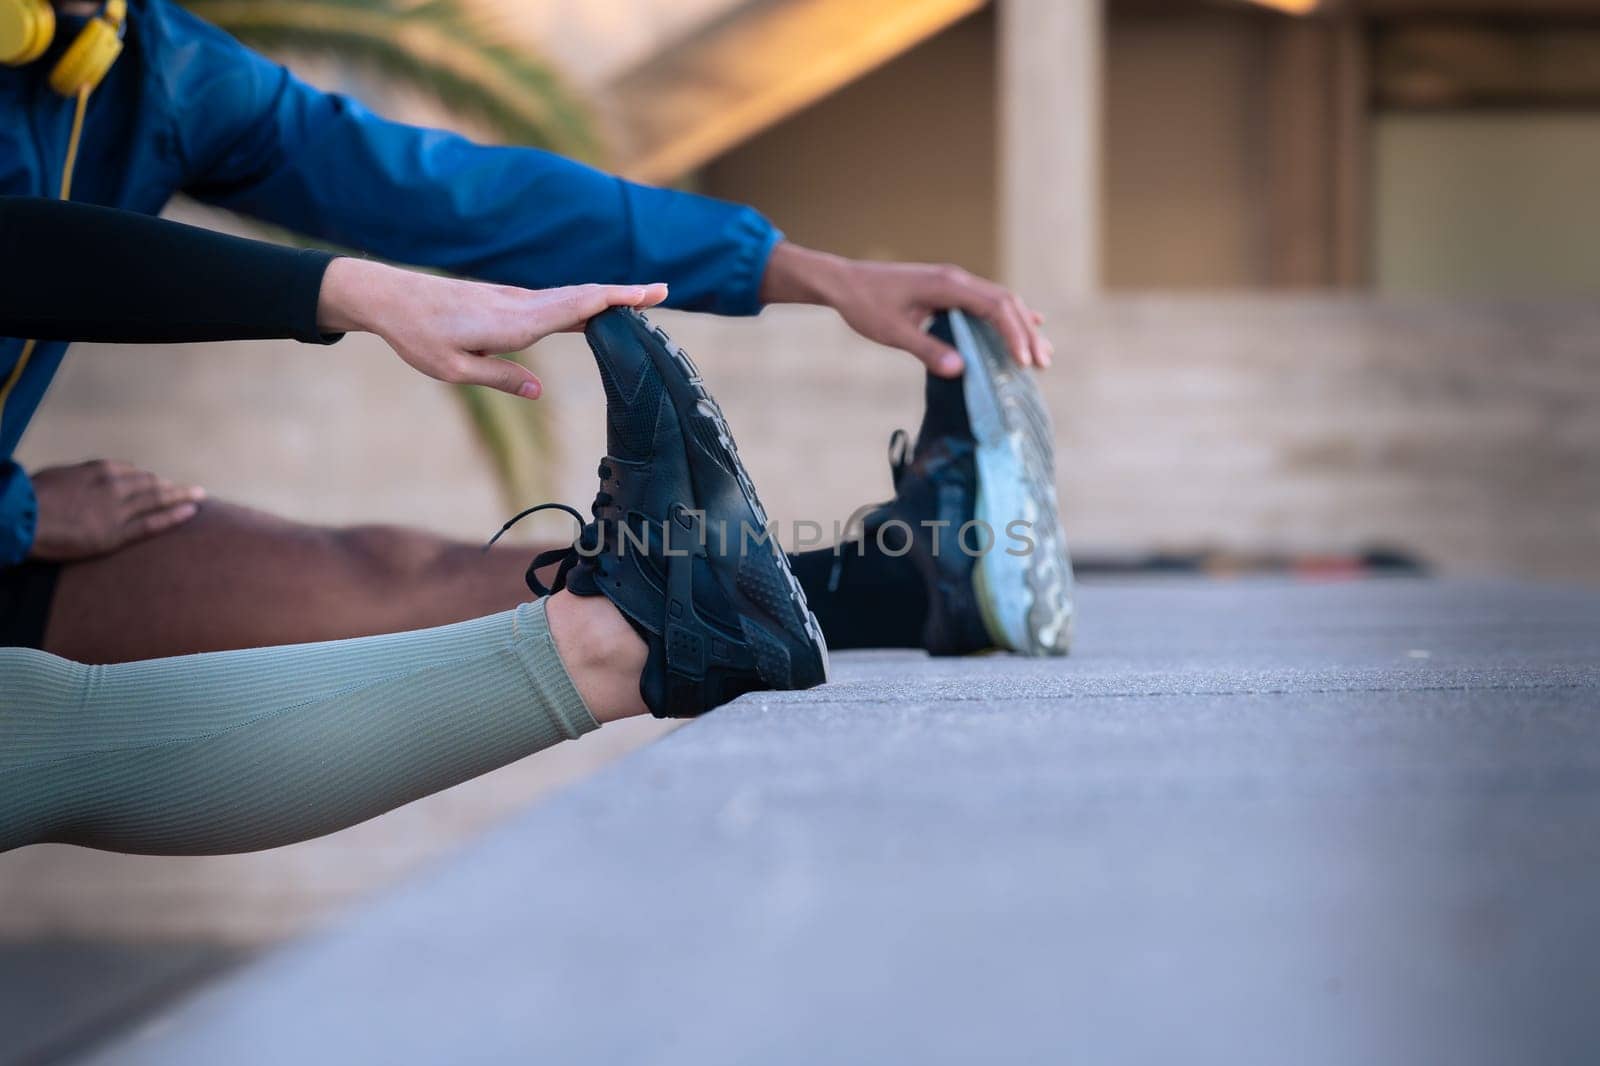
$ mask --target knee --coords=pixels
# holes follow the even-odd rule
[[[400,527],[375,525],[350,527],[334,531],[333,536],[341,554],[347,557],[354,569],[373,580],[384,583],[411,581],[426,575],[440,565],[450,545],[436,536]]]

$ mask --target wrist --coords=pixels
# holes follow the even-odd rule
[[[792,303],[834,305],[846,287],[850,261],[839,256],[811,249],[782,240],[771,252],[761,286],[760,299],[763,304]]]
[[[331,260],[324,274],[318,300],[317,321],[319,329],[329,333],[360,332],[379,332],[378,325],[392,287],[392,276],[402,273],[392,267],[367,260],[341,256]]]

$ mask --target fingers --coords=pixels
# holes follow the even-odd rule
[[[198,504],[191,502],[168,508],[149,511],[126,522],[124,527],[125,537],[124,544],[166,532],[192,519],[198,512]]]
[[[114,476],[120,502],[121,524],[118,546],[165,532],[192,519],[197,513],[206,492],[198,486],[176,484],[154,474],[123,465]]]
[[[1002,290],[992,298],[991,307],[986,316],[1001,334],[1017,363],[1023,366],[1032,366],[1038,363],[1032,342],[1032,332],[1023,314],[1018,308],[1019,300],[1011,294]]]
[[[928,333],[907,324],[896,329],[888,340],[890,344],[909,352],[926,365],[929,371],[938,377],[949,378],[959,377],[963,369],[963,360],[957,351]]]
[[[548,331],[580,331],[589,319],[610,307],[623,306],[643,309],[659,305],[668,295],[668,287],[664,282],[646,285],[609,285],[593,284],[573,286],[559,290],[556,308],[557,320]]]
[[[1037,329],[1041,322],[1035,321],[1036,352],[1041,360],[1041,366],[1046,369],[1053,366],[1055,351],[1053,344],[1043,332]]]
[[[524,294],[535,299],[531,305],[523,305],[532,316],[524,321],[524,327],[531,326],[529,334],[518,334],[516,347],[521,347],[553,332],[581,330],[590,318],[611,306],[646,308],[662,303],[669,290],[663,283],[644,285],[612,285],[590,284]],[[482,385],[528,399],[536,399],[542,394],[542,382],[526,367],[512,359],[490,357],[487,352],[467,352],[450,359],[439,376],[448,382]],[[509,344],[500,350],[511,350]]]
[[[1018,295],[1010,294],[1029,334],[1035,358],[1039,366],[1046,369],[1053,365],[1054,347],[1041,329],[1044,319],[1043,315],[1027,306]]]
[[[180,485],[146,472],[130,469],[119,479],[121,526],[115,547],[163,533],[190,520],[198,513],[200,501],[206,496],[204,490],[197,486]]]
[[[999,285],[952,266],[936,267],[938,282],[936,286],[938,303],[980,315],[990,321],[1000,333],[1015,361],[1022,366],[1049,367],[1053,360],[1053,348],[1038,330],[1043,318],[1026,306],[1020,297]]]
[[[1015,360],[1022,366],[1036,365],[1038,361],[1032,345],[1031,332],[1023,316],[1018,310],[1015,298],[1008,295],[998,299],[998,311],[992,314],[991,318],[1006,340]]]
[[[637,291],[637,296],[631,306],[642,309],[655,306],[663,302],[667,297],[669,289],[667,283],[654,283],[649,285],[629,287]]]
[[[197,486],[178,485],[147,474],[148,483],[136,487],[123,496],[123,514],[132,517],[140,516],[153,512],[177,509],[187,504],[196,504],[205,498],[205,491]]]
[[[489,356],[485,353],[463,353],[452,361],[446,380],[452,383],[482,385],[526,399],[536,399],[542,394],[542,383],[527,367],[512,359]]]

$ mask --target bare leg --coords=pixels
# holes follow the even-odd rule
[[[640,676],[645,668],[648,649],[628,620],[603,596],[577,597],[563,590],[547,600],[547,620],[551,635],[572,683],[599,724],[649,713],[640,693]]]
[[[352,638],[449,624],[513,609],[530,596],[522,576],[535,550],[524,546],[497,547],[485,554],[479,545],[454,542],[424,532],[392,526],[318,527],[297,523],[226,502],[208,501],[197,516],[179,528],[102,557],[65,566],[60,576],[45,637],[46,651],[84,663],[109,663],[201,652]]]

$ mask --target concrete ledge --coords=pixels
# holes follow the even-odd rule
[[[1081,1062],[1530,1063],[1579,1061],[1600,1042],[1591,993],[1600,977],[1600,679],[1600,594],[1516,585],[1399,581],[1338,585],[1161,583],[1087,589],[1081,654],[1063,663],[996,659],[929,662],[911,654],[839,656],[839,682],[810,693],[742,700],[604,771],[335,928],[271,955],[172,1011],[101,1061],[162,1063],[401,1062]]]

